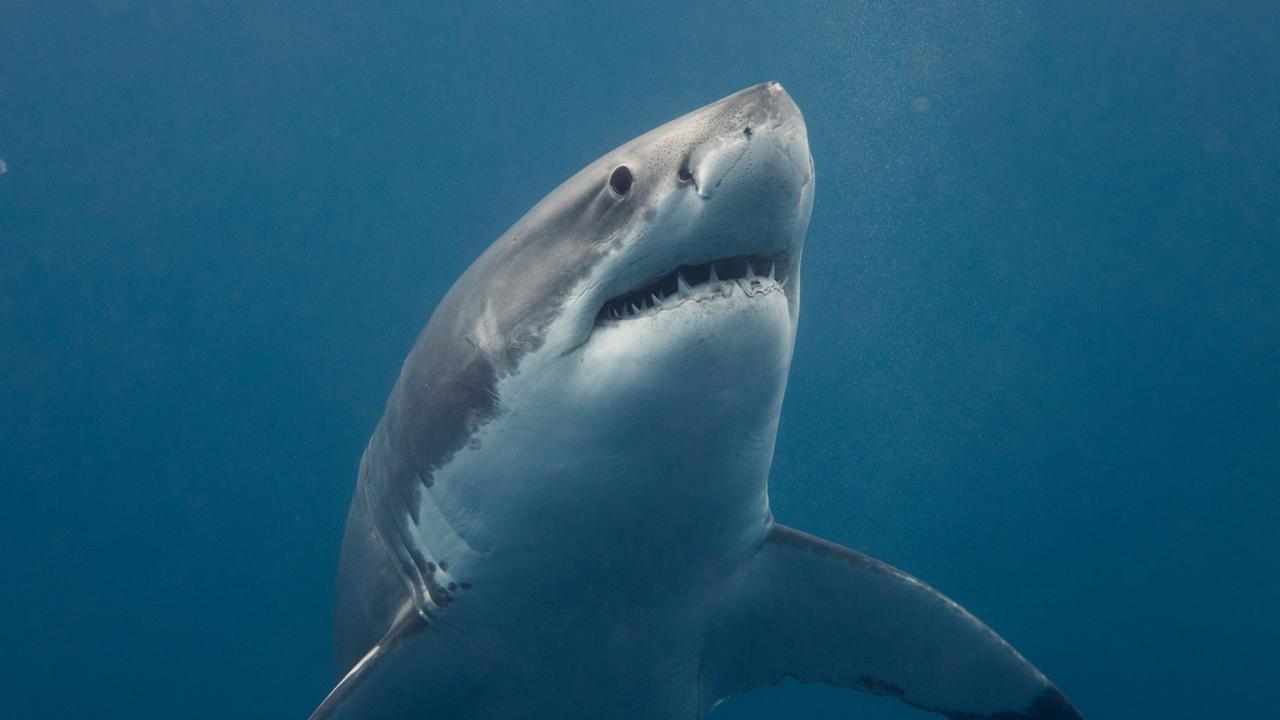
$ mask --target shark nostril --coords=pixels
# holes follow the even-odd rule
[[[678,179],[682,182],[687,182],[691,181],[693,177],[688,165],[688,160],[687,158],[681,165],[677,173]]]

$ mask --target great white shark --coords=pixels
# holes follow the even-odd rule
[[[1062,720],[1082,718],[1061,692],[998,635],[933,588],[884,562],[774,522],[766,487],[799,313],[801,256],[814,196],[814,169],[802,114],[780,84],[764,82],[652,130],[596,160],[541,201],[485,251],[447,293],[413,346],[364,454],[343,543],[336,606],[338,684],[311,717],[315,720],[427,719],[474,720],[694,720],[733,694],[793,678],[890,696],[956,720]]]

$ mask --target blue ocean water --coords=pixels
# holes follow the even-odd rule
[[[1060,685],[1089,718],[1267,717],[1274,713],[1280,625],[1280,131],[1280,12],[1273,3],[940,3],[495,3],[189,2],[8,0],[0,11],[0,545],[0,690],[7,718],[305,717],[330,688],[332,586],[344,517],[360,454],[411,341],[447,287],[482,249],[547,191],[601,153],[672,117],[763,79],[781,80],[806,114],[819,183],[805,261],[801,328],[771,485],[779,520],[875,555],[929,581],[991,624]],[[924,717],[885,698],[790,684],[730,700],[715,719]]]

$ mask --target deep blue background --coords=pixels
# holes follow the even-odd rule
[[[774,505],[779,519],[882,557],[928,580],[993,625],[1062,686],[1091,719],[1261,717],[1274,714],[1280,633],[1280,163],[1280,13],[1274,4],[1148,3],[798,5],[506,2],[464,12],[420,3],[4,1],[0,13],[0,311],[0,688],[5,717],[304,718],[330,686],[330,597],[343,519],[359,456],[406,350],[436,301],[475,255],[548,190],[600,153],[665,120],[762,79],[782,80],[807,116],[819,187],[805,261],[802,326],[775,464]],[[715,717],[916,718],[917,712],[868,695],[791,685],[734,699]]]

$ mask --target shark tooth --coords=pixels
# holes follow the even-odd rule
[[[677,270],[677,280],[678,294],[685,295],[691,291],[691,287],[690,287],[681,273]]]

